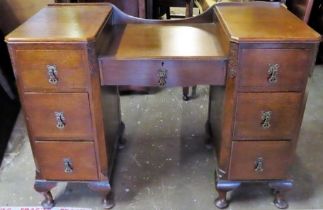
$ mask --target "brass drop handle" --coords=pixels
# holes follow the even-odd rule
[[[255,162],[254,169],[255,172],[260,173],[264,171],[264,159],[262,157],[258,157]]]
[[[166,82],[168,70],[165,68],[164,67],[164,62],[161,63],[161,67],[158,71],[158,79],[159,77],[158,81],[159,87],[164,87],[166,85],[167,81]]]
[[[70,158],[64,158],[64,172],[67,173],[72,173],[73,171],[73,167],[72,162]]]
[[[261,124],[262,128],[267,129],[271,127],[271,121],[272,115],[272,111],[263,111],[261,115],[261,121],[262,119]]]
[[[56,66],[57,65],[47,65],[48,81],[50,84],[55,85],[58,83],[58,72]]]
[[[275,83],[277,83],[278,79],[278,71],[280,66],[278,65],[280,64],[269,64],[269,67],[267,72],[268,76],[267,81],[272,84]]]
[[[56,123],[56,127],[60,129],[63,129],[64,128],[66,124],[65,121],[64,112],[55,112],[54,115],[55,113]]]

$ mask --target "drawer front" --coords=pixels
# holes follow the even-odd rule
[[[40,141],[36,141],[34,145],[34,150],[36,157],[36,161],[38,165],[41,177],[41,179],[52,180],[98,180],[97,170],[97,166],[96,162],[94,146],[92,142],[66,142],[46,141],[48,142]]]
[[[181,60],[164,60],[166,61],[158,60],[117,60],[105,58],[100,58],[101,83],[104,85],[127,85],[150,86],[172,87],[175,86],[189,86],[198,84],[225,85],[225,77],[226,73],[224,61],[213,61],[201,60],[197,61]]]
[[[255,91],[299,91],[303,90],[306,84],[312,59],[311,58],[312,54],[310,50],[302,49],[242,49],[241,55],[240,74],[240,89],[243,89]]]
[[[279,139],[290,139],[294,137],[300,118],[300,113],[302,94],[300,93],[240,93],[237,97],[236,119],[234,126],[234,139],[239,140]]]
[[[51,140],[70,139],[76,139],[74,140],[83,139],[88,140],[92,138],[92,134],[91,117],[88,97],[88,93],[68,93],[64,94],[60,93],[48,93],[44,94],[40,93],[25,93],[23,97],[24,101],[27,122],[31,131],[33,138],[44,140],[51,139]]]
[[[16,50],[16,69],[18,72],[24,91],[52,90],[55,91],[81,89],[85,89],[87,82],[87,75],[82,50]]]
[[[290,163],[292,155],[291,152],[291,143],[288,141],[256,141],[248,142],[234,141],[232,144],[232,149],[230,165],[229,178],[232,180],[246,180],[255,179],[259,180],[264,179],[281,179],[288,178],[288,167]]]

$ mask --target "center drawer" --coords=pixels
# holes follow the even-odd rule
[[[36,161],[39,167],[40,176],[41,179],[52,180],[95,180],[98,178],[97,171],[97,167],[95,155],[94,144],[91,142],[70,142],[40,141],[36,141],[34,145],[34,153],[36,157]]]
[[[100,61],[101,83],[103,85],[126,85],[170,87],[177,86],[190,86],[198,84],[219,85],[225,85],[226,65],[225,59],[216,60],[194,60],[196,61],[182,59],[172,60],[154,60],[150,59],[146,60],[118,60],[111,57],[102,57],[98,60]]]
[[[24,93],[23,98],[24,102],[26,119],[29,125],[32,136],[37,140],[77,140],[81,139],[88,140],[92,140],[92,130],[90,109],[88,95],[87,93],[68,93],[64,94],[60,93]]]
[[[273,140],[278,139],[292,139],[296,133],[300,118],[300,110],[302,102],[302,93],[239,93],[237,97],[236,120],[235,118],[233,137],[236,140],[248,140],[271,139]]]

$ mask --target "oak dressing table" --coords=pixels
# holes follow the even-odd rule
[[[313,68],[320,36],[293,15],[278,3],[253,2],[244,4],[238,3],[218,4],[197,17],[171,21],[146,20],[128,16],[110,4],[65,4],[49,5],[15,30],[6,37],[14,69],[36,166],[36,180],[33,188],[45,196],[42,206],[49,208],[55,204],[50,190],[60,181],[87,183],[90,188],[101,192],[104,196],[104,208],[111,208],[113,204],[109,179],[117,146],[122,143],[122,132],[125,125],[121,122],[118,90],[117,86],[124,85],[157,86],[164,87],[210,84],[209,114],[206,125],[211,140],[215,146],[218,164],[215,186],[219,194],[215,203],[218,208],[228,207],[226,193],[239,186],[241,182],[266,181],[275,193],[275,205],[279,208],[287,208],[284,192],[292,187],[292,180],[288,174],[288,168],[294,156],[306,100],[306,85],[308,76]]]

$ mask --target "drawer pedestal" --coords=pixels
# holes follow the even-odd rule
[[[258,182],[266,182],[274,194],[274,203],[277,208],[288,208],[288,203],[283,195],[293,187],[293,177],[288,173],[294,157],[307,97],[306,87],[308,78],[313,68],[318,44],[313,35],[310,39],[305,33],[312,31],[300,21],[292,17],[287,10],[281,9],[277,19],[285,21],[275,22],[269,15],[278,12],[271,8],[261,9],[255,3],[253,8],[242,8],[242,4],[233,6],[223,4],[215,7],[216,13],[220,23],[224,27],[225,37],[229,43],[228,48],[229,55],[228,60],[226,84],[224,88],[211,86],[210,95],[208,127],[215,146],[217,157],[216,182],[215,187],[218,192],[218,197],[214,204],[219,208],[224,208],[229,205],[226,196],[227,192],[239,187],[241,183]],[[301,29],[291,31],[287,25]]]
[[[77,182],[86,183],[90,189],[100,192],[103,197],[103,208],[110,208],[114,206],[110,180],[111,173],[117,146],[121,142],[124,125],[121,120],[118,90],[116,86],[101,87],[97,52],[102,40],[102,31],[112,9],[110,5],[94,5],[73,6],[69,5],[64,6],[56,5],[48,6],[35,15],[26,25],[34,29],[35,25],[45,23],[37,33],[46,31],[50,33],[56,31],[60,35],[44,40],[39,37],[29,40],[14,42],[8,41],[8,46],[15,72],[20,97],[25,117],[32,150],[36,167],[36,178],[34,186],[35,190],[43,194],[45,199],[42,203],[43,208],[50,208],[54,206],[54,200],[50,191],[59,182]],[[78,36],[74,39],[67,39],[71,31]],[[90,27],[87,18],[91,19]],[[58,29],[54,29],[55,22]],[[69,17],[75,17],[72,21]],[[61,41],[56,40],[64,37]]]
[[[289,44],[264,44],[260,45],[232,43],[230,47],[232,52],[229,58],[229,72],[225,88],[211,86],[210,95],[210,110],[208,123],[216,149],[218,162],[218,167],[216,171],[216,189],[219,195],[214,204],[220,209],[229,206],[226,197],[227,192],[236,189],[241,183],[256,182],[266,182],[274,193],[274,204],[279,208],[287,208],[288,204],[283,195],[293,187],[293,181],[288,172],[293,159],[306,101],[306,90],[307,76],[313,66],[313,56],[316,52],[312,45],[293,44],[292,50]],[[259,58],[254,55],[263,54]]]

